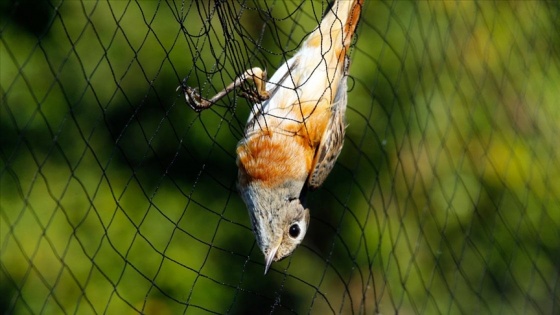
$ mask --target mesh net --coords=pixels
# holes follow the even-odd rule
[[[235,146],[242,135],[251,104],[233,94],[201,114],[193,112],[175,89],[182,81],[200,88],[201,95],[210,97],[246,69],[257,65],[272,72],[299,49],[302,39],[315,28],[328,5],[327,1],[116,1],[10,0],[0,3],[1,98],[0,111],[0,313],[9,314],[106,313],[110,314],[305,313],[535,314],[560,313],[560,150],[557,144],[560,121],[560,8],[556,2],[512,1],[460,1],[454,2],[366,1],[351,54],[346,142],[341,156],[323,187],[307,196],[311,215],[310,229],[302,245],[287,259],[273,265],[267,276],[262,275],[264,260],[253,235],[245,206],[236,192]]]

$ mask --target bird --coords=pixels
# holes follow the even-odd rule
[[[258,67],[249,68],[216,95],[208,99],[202,97],[196,88],[191,88],[183,82],[177,89],[182,89],[186,102],[196,111],[201,111],[210,107],[230,92],[243,86],[245,81],[253,81],[254,89],[250,91],[245,90],[240,93],[253,104],[242,138],[237,145],[238,189],[242,198],[248,209],[252,227],[257,243],[265,258],[265,275],[274,261],[278,261],[290,255],[302,241],[309,227],[310,211],[305,205],[307,192],[315,190],[321,186],[333,168],[343,146],[346,125],[345,114],[347,103],[347,81],[349,65],[349,52],[354,34],[360,17],[363,0],[334,0],[327,9],[320,23],[305,39],[295,54],[278,68],[269,80],[266,71]]]

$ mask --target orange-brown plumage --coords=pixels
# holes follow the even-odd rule
[[[282,134],[274,132],[263,132],[262,134],[256,135],[239,145],[237,149],[239,173],[239,186],[247,185],[251,181],[260,181],[264,187],[274,187],[290,177],[294,180],[304,181],[310,169],[313,155],[312,148],[303,137]]]

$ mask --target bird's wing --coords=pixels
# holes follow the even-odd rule
[[[320,187],[332,169],[342,149],[345,135],[345,113],[347,101],[346,81],[346,77],[343,77],[340,87],[336,95],[331,109],[332,113],[331,117],[317,149],[314,157],[310,174],[308,178],[308,187],[312,190]]]

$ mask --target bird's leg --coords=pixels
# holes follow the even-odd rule
[[[187,104],[196,111],[201,111],[210,107],[230,92],[242,85],[244,81],[249,80],[253,81],[257,91],[256,92],[242,92],[241,95],[242,96],[253,102],[258,102],[263,101],[269,98],[269,94],[266,90],[266,78],[267,80],[266,71],[256,67],[247,70],[242,74],[234,79],[235,80],[211,98],[207,99],[201,97],[196,88],[192,88],[183,84],[178,87],[177,90],[182,89],[184,93]]]
[[[248,76],[245,78],[251,80],[255,83],[256,91],[252,90],[246,91],[248,90],[242,88],[242,90],[239,94],[240,96],[245,98],[251,102],[255,103],[259,103],[263,101],[268,99],[270,96],[266,88],[266,83],[267,75],[266,71],[259,68],[253,68],[247,71],[243,74]]]

